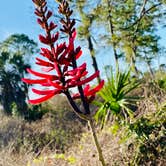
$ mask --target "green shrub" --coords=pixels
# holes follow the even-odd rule
[[[160,107],[156,107],[156,111],[154,112],[149,112],[140,117],[135,119],[133,123],[126,125],[123,129],[121,133],[122,135],[121,143],[128,142],[129,142],[128,146],[129,150],[132,146],[132,152],[130,156],[130,160],[128,162],[132,165],[159,165],[164,162],[163,161],[165,157],[166,151],[166,138],[165,134],[166,130],[166,120],[165,122],[166,116],[166,102],[162,102],[164,103],[161,103]]]
[[[137,96],[130,96],[130,93],[137,88],[140,84],[140,82],[134,78],[133,79],[130,75],[130,70],[127,72],[118,72],[114,75],[112,71],[111,70],[111,75],[108,75],[107,78],[108,81],[106,82],[104,87],[103,88],[99,93],[99,94],[104,101],[100,102],[95,102],[96,104],[100,106],[100,108],[97,112],[95,116],[96,120],[101,122],[103,125],[107,120],[108,118],[110,113],[116,116],[114,117],[116,118],[120,118],[121,120],[128,117],[128,116],[132,117],[133,113],[134,110],[131,110],[132,106],[135,105],[139,97]]]

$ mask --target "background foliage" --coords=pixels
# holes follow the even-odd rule
[[[165,58],[165,48],[163,43],[160,43],[160,37],[157,31],[165,27],[165,16],[166,10],[165,1],[157,0],[128,0],[124,1],[120,0],[99,0],[95,1],[85,0],[71,0],[70,2],[75,14],[74,16],[77,22],[79,42],[87,48],[91,59],[91,63],[95,71],[99,69],[101,65],[99,58],[106,58],[104,50],[109,49],[110,64],[100,71],[103,73],[98,79],[105,78],[105,86],[96,98],[92,106],[93,112],[96,122],[96,128],[99,132],[101,139],[102,149],[108,165],[163,165],[166,161],[166,144],[165,139],[166,117],[166,70],[165,61],[159,61]],[[49,165],[90,165],[99,164],[86,124],[75,116],[64,96],[59,96],[39,106],[31,106],[27,103],[29,87],[20,81],[27,74],[25,69],[31,66],[30,57],[38,52],[38,48],[37,43],[32,40],[26,34],[13,34],[3,41],[0,42],[0,103],[2,106],[1,112],[0,133],[0,157],[1,155],[0,164],[5,166],[14,165],[20,166],[28,164],[40,165],[42,164]],[[54,8],[54,4],[50,3],[50,7]],[[117,65],[111,67],[112,62]]]

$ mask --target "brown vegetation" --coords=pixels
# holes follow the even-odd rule
[[[0,124],[0,157],[1,155],[0,165],[5,166],[21,166],[25,165],[30,166],[68,166],[72,165],[79,166],[99,166],[98,156],[89,129],[84,122],[79,120],[72,111],[66,100],[63,96],[57,96],[57,97],[42,105],[41,109],[48,109],[52,111],[47,113],[39,121],[29,122],[16,118],[2,116]],[[135,94],[145,97],[138,102],[137,103],[137,110],[135,110],[135,117],[129,125],[122,125],[114,120],[115,121],[108,121],[107,124],[102,131],[98,128],[99,141],[102,147],[104,156],[109,166],[118,165],[163,165],[166,161],[165,151],[166,153],[165,131],[165,102],[166,100],[164,91],[154,84],[148,84],[148,88],[144,86],[144,90],[136,90]]]

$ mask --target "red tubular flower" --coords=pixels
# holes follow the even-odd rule
[[[87,90],[83,89],[85,90],[85,95],[88,96],[92,96],[96,94],[104,85],[104,80],[102,80],[99,85],[98,85],[94,88],[90,90],[89,89]]]
[[[65,87],[60,85],[60,83],[58,82],[54,82],[49,79],[48,82],[48,84],[49,82],[51,86],[60,90],[66,89],[65,88]]]
[[[46,67],[48,68],[42,68],[40,69],[44,72],[49,72],[53,70],[55,68],[51,67]]]
[[[77,61],[78,58],[79,59],[82,54],[82,50],[80,50],[76,55],[75,57]]]
[[[48,20],[52,15],[53,13],[50,11],[48,11],[46,15],[46,19]],[[51,21],[51,23],[52,23],[52,22]],[[54,24],[54,23],[53,22],[53,24]]]
[[[54,67],[54,64],[51,63],[43,60],[39,58],[36,58],[37,62],[35,63],[41,66]]]
[[[22,80],[24,83],[31,84],[42,84],[43,86],[43,83],[47,82],[47,79],[33,79],[35,80],[31,79],[22,78]]]
[[[52,22],[50,22],[49,26],[48,30],[49,28],[49,31],[51,31],[57,27],[57,25]]]
[[[48,79],[57,80],[58,80],[58,76],[55,75],[45,74],[34,71],[33,70],[28,68],[27,71],[29,73],[34,75],[35,76]]]
[[[51,41],[51,43],[55,43],[58,39],[59,35],[59,32],[56,33],[56,34],[52,36]]]
[[[51,42],[51,41],[48,36],[44,37],[43,35],[39,35],[39,37],[40,43],[41,41],[44,45],[45,44],[49,45]]]
[[[48,95],[46,95],[45,96],[37,99],[29,100],[29,102],[30,104],[39,104],[49,99],[55,95],[59,93],[50,93]],[[60,93],[60,92],[59,92]]]
[[[42,17],[42,14],[37,8],[34,13],[39,17]]]
[[[53,61],[53,59],[54,59],[51,51],[46,48],[41,48],[41,52],[40,53],[42,56],[47,58],[48,60]]]
[[[84,63],[79,67],[77,68],[72,70],[66,71],[64,75],[67,76],[74,76],[78,74],[76,73],[83,73],[86,69],[86,63]]]
[[[40,95],[49,95],[51,93],[55,93],[56,92],[57,93],[59,91],[51,90],[39,90],[32,88],[32,91],[37,94]]]
[[[39,18],[38,17],[37,21],[40,26],[44,29],[45,29],[45,25],[43,21]]]
[[[80,86],[87,83],[91,81],[97,77],[99,76],[99,71],[96,72],[87,78],[81,81],[79,81],[78,80],[77,85]]]
[[[102,80],[99,85],[98,85],[95,87],[91,89],[89,84],[85,86],[84,91],[84,95],[86,96],[87,100],[89,103],[93,101],[92,99],[94,99],[95,95],[104,85],[104,80]],[[74,100],[75,99],[79,99],[80,98],[80,94],[78,93],[77,93],[72,96]]]
[[[59,36],[59,32],[52,31],[58,26],[53,22],[49,20],[53,13],[49,10],[47,10],[46,1],[44,0],[33,0],[36,6],[35,13],[38,18],[37,21],[40,26],[45,30],[46,35],[39,35],[39,39],[41,43],[45,44],[51,48],[42,48],[40,53],[46,60],[36,57],[36,64],[43,67],[42,70],[44,72],[37,72],[31,69],[27,69],[28,72],[38,78],[36,79],[31,79],[23,78],[22,81],[28,84],[38,84],[44,87],[45,90],[40,90],[32,88],[33,93],[38,95],[43,95],[37,99],[29,100],[30,104],[38,104],[47,100],[57,94],[63,93],[67,96],[70,101],[71,105],[74,106],[76,112],[81,114],[81,111],[74,105],[72,100],[80,98],[83,102],[84,107],[85,105],[86,114],[89,114],[89,108],[88,104],[94,100],[96,93],[104,86],[104,81],[101,81],[100,84],[93,88],[91,88],[89,84],[87,86],[86,84],[95,79],[99,74],[99,70],[95,73],[88,77],[87,75],[88,73],[86,63],[81,64],[83,65],[77,66],[76,60],[82,55],[82,51],[80,47],[75,48],[74,43],[76,36],[76,31],[74,27],[76,21],[69,18],[72,13],[72,9],[71,11],[66,3],[62,4],[61,3],[58,11],[67,16],[68,20],[61,19],[61,23],[63,24],[63,28],[60,32],[64,32],[69,35],[69,39],[68,44],[64,42],[60,44],[55,44],[58,40]],[[69,92],[69,88],[73,88],[74,87],[78,87],[78,93],[77,93],[71,97]],[[83,90],[82,85],[85,85],[85,88]],[[51,71],[51,74],[48,73]]]

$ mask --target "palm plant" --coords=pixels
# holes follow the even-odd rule
[[[28,58],[29,60],[30,55],[31,55],[37,52],[37,44],[27,36],[23,34],[13,34],[6,39],[2,42],[0,42],[0,103],[3,107],[3,110],[5,114],[10,115],[12,114],[12,109],[13,103],[15,103],[17,107],[17,109],[20,114],[25,116],[27,113],[27,106],[26,99],[28,91],[28,86],[25,84],[21,82],[21,78],[25,75],[25,68],[30,67],[30,62],[28,61],[24,61]]]
[[[134,78],[131,78],[130,74],[130,70],[126,72],[116,72],[114,75],[111,69],[111,75],[109,76],[107,71],[106,74],[107,78],[107,82],[103,88],[99,93],[99,95],[104,101],[100,102],[98,101],[94,104],[96,104],[100,107],[95,116],[95,118],[96,120],[101,122],[102,126],[103,126],[108,119],[111,113],[115,116],[113,117],[124,119],[124,118],[127,119],[127,117],[131,117],[133,116],[133,112],[130,107],[133,105],[135,105],[136,100],[137,102],[138,97],[134,96],[130,96],[131,92],[137,88],[140,84],[140,82]]]

